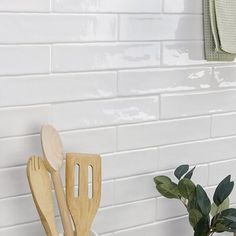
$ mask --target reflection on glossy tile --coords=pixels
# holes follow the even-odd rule
[[[209,89],[211,87],[211,83],[212,75],[211,68],[207,67],[197,68],[187,68],[157,69],[133,70],[119,72],[118,81],[118,93],[121,95],[136,95],[151,94],[169,92],[173,92],[189,90]]]
[[[236,66],[234,65],[235,66],[218,67],[215,68],[214,73],[214,77],[215,81],[220,88],[236,87]]]
[[[155,120],[159,117],[158,110],[158,98],[145,98],[143,99],[128,99],[105,101],[77,102],[71,103],[66,103],[53,105],[54,123],[59,130],[75,129],[80,128],[93,127],[127,123],[131,123],[148,121]]]
[[[73,45],[59,45],[53,46],[52,51],[52,67],[54,72],[80,71],[87,70],[113,69],[135,67],[152,66],[156,66],[160,65],[160,43],[112,43],[106,44],[89,44],[83,45],[79,44]]]
[[[188,40],[192,39],[196,40],[200,40],[203,38],[202,27],[202,16],[198,16],[196,15],[192,16],[170,15],[142,15],[122,15],[120,18],[120,39],[125,41],[140,40]]]
[[[202,1],[200,0],[165,0],[164,3],[164,11],[170,13],[202,13]]]
[[[163,61],[164,65],[174,66],[175,65],[186,65],[203,64],[204,62],[204,53],[203,44],[200,40],[199,42],[172,42],[164,43],[163,46]]]
[[[2,99],[0,97],[0,106],[24,105],[29,104],[36,104],[52,102],[61,102],[79,100],[113,97],[116,95],[116,72],[102,72],[100,73],[89,73],[45,75],[38,76],[34,75],[30,76],[6,77],[0,79],[0,92]]]

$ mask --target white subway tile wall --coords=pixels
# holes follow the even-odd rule
[[[100,153],[103,161],[103,186],[101,207],[92,227],[102,236],[173,236],[178,232],[183,236],[192,235],[192,231],[187,223],[186,212],[177,202],[164,199],[157,193],[153,180],[154,175],[165,174],[173,177],[173,169],[180,164],[187,163],[198,166],[194,180],[206,187],[211,195],[219,181],[228,174],[232,174],[236,181],[236,63],[207,63],[204,59],[201,0],[25,0],[1,0],[0,5],[0,188],[0,236],[41,236],[45,235],[31,197],[26,176],[26,161],[33,154],[42,155],[40,144],[39,135],[42,124],[51,123],[60,131],[66,152],[79,152]],[[236,203],[236,191],[233,191],[232,203]],[[61,228],[60,220],[57,216],[59,230]]]

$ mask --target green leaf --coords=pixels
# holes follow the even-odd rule
[[[232,208],[228,208],[230,209],[223,210],[220,214],[219,212],[212,220],[214,223],[213,227],[215,228],[217,224],[221,224],[225,226],[226,229],[224,231],[230,232],[234,230],[236,230],[236,209]]]
[[[196,167],[192,168],[184,177],[184,178],[191,179],[194,171]]]
[[[172,182],[170,178],[166,176],[157,176],[154,178],[154,183],[155,181],[156,185],[163,184],[168,184]]]
[[[223,211],[222,211],[220,215],[223,216],[236,216],[236,209],[234,208],[230,208],[228,209],[227,209]]]
[[[202,218],[201,218],[199,222],[197,224],[194,229],[194,236],[207,236],[210,230],[209,227],[209,219],[208,217],[204,217]]]
[[[228,226],[227,228],[224,224],[221,223],[217,223],[215,227],[216,232],[220,233],[224,232],[228,230]]]
[[[176,177],[176,178],[180,180],[182,176],[186,173],[187,173],[187,172],[189,169],[189,165],[182,165],[180,166],[175,170],[174,174]]]
[[[191,209],[189,212],[189,221],[193,228],[195,228],[195,227],[198,223],[202,217],[202,216],[201,212],[196,209]]]
[[[195,192],[195,186],[193,182],[189,179],[184,178],[180,180],[178,184],[178,188],[180,193],[184,198],[189,199],[192,197]]]
[[[213,199],[215,203],[217,206],[221,205],[224,201],[230,194],[232,191],[235,183],[230,181],[231,177],[230,175],[223,179],[217,187],[214,194]]]
[[[164,197],[172,199],[173,198],[179,199],[179,193],[177,185],[173,183],[170,183],[166,184],[162,184],[156,185],[157,190],[161,193]]]
[[[212,203],[211,210],[211,216],[213,217],[217,214],[223,211],[224,210],[229,208],[229,204],[230,204],[229,198],[226,198],[224,202],[220,205],[218,206],[214,203]]]
[[[202,214],[206,216],[208,216],[210,212],[211,208],[211,203],[204,189],[199,185],[197,185],[196,189],[196,193],[197,203],[200,209]]]

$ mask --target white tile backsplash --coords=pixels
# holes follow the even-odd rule
[[[156,66],[160,65],[160,43],[121,43],[91,44],[83,45],[79,44],[75,45],[56,45],[52,47],[52,68],[54,72],[70,72],[94,70],[116,69],[123,68],[135,68],[139,67],[152,66]]]
[[[0,16],[0,35],[1,33],[0,43],[44,43],[67,42],[94,41],[114,41],[116,38],[117,19],[115,15],[69,15],[31,14],[5,14]]]
[[[120,13],[127,12],[131,13],[138,12],[161,12],[162,8],[162,1],[160,0],[148,0],[144,2],[141,0],[113,0],[111,5],[110,0],[83,0],[79,1],[73,0],[52,0],[53,10],[53,11],[58,12],[113,12]]]
[[[140,41],[151,40],[202,40],[202,17],[195,15],[191,16],[173,15],[149,15],[142,15],[121,15],[120,20],[120,30],[119,34],[122,41],[129,41],[136,40]]]
[[[50,48],[47,46],[31,46],[27,45],[27,46],[23,45],[11,46],[2,46],[1,44],[0,49],[0,76],[3,75],[15,75],[26,74],[49,73],[50,71]]]
[[[45,235],[31,197],[26,176],[26,162],[31,155],[42,155],[39,133],[42,125],[51,122],[60,132],[66,152],[99,153],[102,157],[102,176],[103,180],[101,206],[92,227],[102,236],[172,236],[179,232],[183,236],[193,235],[183,208],[175,201],[165,199],[156,191],[153,179],[154,175],[164,174],[173,177],[173,171],[178,165],[187,163],[193,166],[198,165],[192,180],[207,188],[211,196],[218,181],[230,173],[235,180],[234,167],[236,163],[236,63],[207,63],[204,59],[202,1],[196,0],[42,0],[1,0],[0,7],[0,187],[0,236],[41,236]],[[57,216],[58,230],[62,232],[61,220]],[[231,200],[235,204],[236,191],[234,191]]]

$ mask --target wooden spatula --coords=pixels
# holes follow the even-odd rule
[[[27,164],[27,174],[30,187],[35,204],[40,217],[42,223],[46,232],[46,236],[58,236],[55,219],[53,199],[52,192],[51,184],[49,175],[45,167],[42,159],[38,157],[34,156],[29,159],[29,160]]]
[[[67,202],[75,225],[76,231],[76,236],[90,236],[90,229],[98,208],[100,204],[101,192],[101,160],[100,156],[96,155],[84,154],[66,154],[66,190]],[[77,164],[79,167],[78,193],[77,196],[74,196],[75,180],[75,168]],[[89,199],[89,190],[88,170],[90,166],[92,170],[92,195]]]
[[[41,139],[42,147],[44,154],[44,159],[47,170],[51,173],[51,175],[53,182],[56,194],[61,217],[64,230],[65,234],[65,236],[73,236],[74,234],[69,210],[67,206],[64,192],[62,182],[60,177],[60,173],[59,171],[63,163],[64,155],[63,147],[62,142],[58,133],[55,128],[49,125],[45,125],[42,127],[41,134]]]

